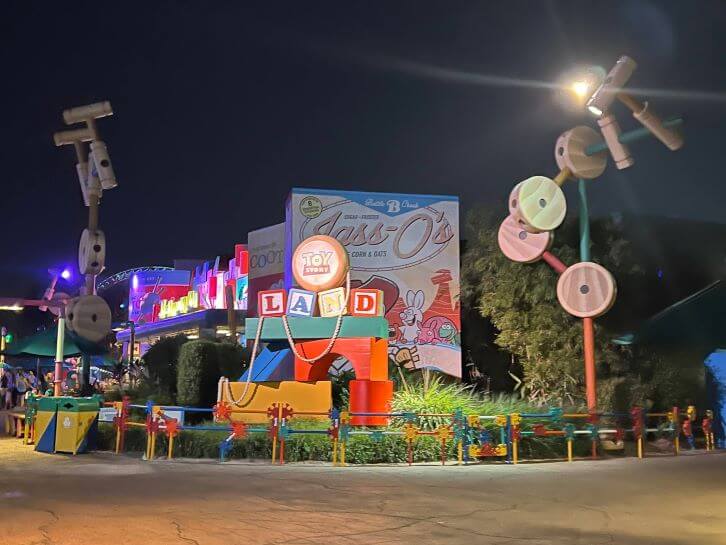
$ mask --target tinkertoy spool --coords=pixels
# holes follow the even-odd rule
[[[610,272],[600,265],[590,262],[581,262],[567,268],[559,277],[557,285],[557,296],[562,307],[571,315],[582,318],[595,318],[605,313],[611,308],[615,301],[617,291],[615,281]]]
[[[566,199],[560,186],[569,174],[562,172],[558,175],[558,182],[543,176],[533,176],[517,185],[510,196],[509,206],[513,216],[517,219],[524,229],[532,233],[539,233],[552,230],[561,225],[566,213]]]
[[[68,329],[84,339],[93,342],[101,342],[108,334],[110,330],[112,318],[110,308],[104,299],[95,295],[84,295],[73,299],[67,304],[66,311],[66,324]]]
[[[498,235],[498,244],[503,254],[512,261],[523,263],[530,263],[538,261],[550,246],[554,237],[551,232],[537,233],[530,233],[523,228],[514,217],[510,215],[502,223],[499,228]]]
[[[101,273],[105,266],[106,241],[103,231],[97,229],[93,231],[84,228],[79,244],[78,259],[80,274],[86,274],[97,275]]]
[[[568,169],[573,178],[592,179],[601,176],[607,165],[607,155],[605,151],[590,155],[585,154],[588,147],[601,141],[600,135],[590,127],[584,126],[578,126],[565,132],[557,139],[555,147],[555,157],[558,167],[563,170]]]

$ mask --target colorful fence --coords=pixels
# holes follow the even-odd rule
[[[563,458],[573,462],[573,444],[577,441],[589,441],[591,458],[598,457],[598,447],[606,444],[623,449],[626,440],[634,440],[638,459],[645,457],[645,443],[649,436],[666,437],[672,441],[674,455],[679,455],[681,435],[695,449],[694,423],[696,419],[696,407],[690,407],[683,415],[676,406],[666,412],[647,412],[640,408],[634,408],[628,413],[564,413],[559,407],[540,413],[518,413],[495,415],[466,415],[460,410],[450,414],[408,413],[361,413],[333,410],[327,413],[296,411],[288,403],[272,404],[266,411],[241,409],[222,402],[209,409],[203,408],[160,406],[150,402],[145,405],[134,405],[125,400],[113,404],[116,414],[113,423],[116,430],[116,453],[123,452],[125,434],[129,427],[144,427],[146,434],[146,460],[153,460],[156,456],[156,436],[161,433],[168,437],[167,459],[173,458],[174,440],[181,431],[224,432],[229,434],[219,445],[220,462],[226,459],[235,441],[253,434],[266,434],[272,442],[272,463],[285,463],[285,442],[296,435],[322,435],[331,440],[333,465],[346,465],[346,447],[353,436],[366,437],[375,442],[389,436],[399,436],[407,442],[407,464],[413,464],[413,444],[420,437],[434,437],[441,445],[441,463],[446,465],[449,445],[454,444],[457,464],[476,462],[491,459],[514,464],[521,462],[520,450],[523,442],[539,437],[562,438]],[[706,410],[700,426],[695,427],[703,437],[706,450],[713,450],[712,413]],[[387,427],[371,428],[350,425],[353,417],[379,417],[387,419],[389,423]],[[327,416],[327,427],[316,429],[295,427],[295,418]],[[267,425],[251,425],[231,420],[234,413],[264,414],[267,418]],[[215,425],[186,425],[184,416],[189,413],[207,413],[214,418]],[[422,421],[436,417],[442,423],[431,429],[423,428]],[[133,410],[144,411],[135,417],[138,422],[134,420]]]

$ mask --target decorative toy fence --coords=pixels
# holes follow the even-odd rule
[[[156,455],[156,439],[160,432],[168,438],[167,460],[173,458],[174,441],[181,431],[224,432],[230,433],[219,445],[220,462],[226,460],[235,441],[253,434],[266,434],[272,441],[271,463],[285,464],[285,442],[295,435],[325,435],[332,441],[332,465],[346,466],[346,447],[353,436],[366,437],[378,442],[387,436],[400,436],[407,442],[407,464],[413,465],[413,444],[420,437],[435,437],[441,446],[441,464],[446,465],[448,448],[452,441],[456,446],[456,457],[458,465],[489,458],[513,464],[521,462],[520,449],[523,442],[535,437],[558,437],[563,439],[563,449],[568,461],[573,461],[573,443],[580,438],[591,442],[591,458],[597,458],[598,445],[607,440],[623,448],[626,438],[635,441],[638,459],[645,457],[645,442],[649,434],[657,434],[672,439],[674,456],[679,454],[682,434],[691,448],[695,448],[694,423],[697,410],[691,405],[683,416],[677,406],[666,412],[647,412],[637,407],[626,413],[564,413],[559,407],[540,413],[517,413],[494,415],[464,414],[460,409],[451,414],[436,414],[407,412],[385,413],[356,413],[334,409],[326,413],[297,411],[287,403],[273,403],[266,411],[240,409],[221,402],[211,408],[174,407],[156,405],[152,402],[142,405],[131,404],[126,400],[109,404],[116,409],[113,425],[116,431],[115,452],[123,452],[126,432],[130,427],[143,427],[146,433],[146,460],[153,460]],[[383,417],[389,420],[389,426],[373,429],[351,425],[351,417]],[[295,428],[294,418],[311,416],[328,418],[328,426],[320,429]],[[706,450],[714,450],[711,411],[706,411],[700,427]],[[215,425],[186,425],[183,417],[184,413],[207,413],[214,416]],[[232,421],[232,415],[237,414],[264,414],[267,418],[267,425],[253,425]],[[425,429],[420,425],[424,418],[436,418],[444,422],[433,429]],[[132,410],[143,410],[144,422],[132,421]],[[183,410],[181,421],[169,415]]]

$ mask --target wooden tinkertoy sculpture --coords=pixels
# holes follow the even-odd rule
[[[383,293],[378,289],[350,289],[349,261],[347,251],[336,239],[323,235],[314,235],[301,242],[294,252],[291,264],[294,278],[299,288],[260,291],[258,295],[259,318],[246,318],[246,331],[255,333],[255,339],[245,387],[240,396],[233,395],[228,383],[220,389],[219,400],[239,407],[247,395],[260,342],[279,343],[286,341],[294,357],[292,377],[298,386],[290,391],[302,392],[305,384],[317,384],[328,379],[328,372],[334,360],[342,357],[349,361],[355,373],[355,379],[349,382],[351,425],[386,425],[394,385],[388,378],[388,321],[384,318]],[[280,385],[291,385],[290,381],[283,380]]]
[[[55,146],[73,145],[77,159],[76,168],[84,203],[88,210],[88,227],[83,230],[80,240],[78,256],[79,272],[85,276],[85,287],[81,295],[70,300],[59,315],[58,354],[56,363],[54,395],[60,395],[62,355],[62,332],[64,325],[72,332],[92,342],[100,342],[109,334],[112,320],[111,310],[104,299],[96,295],[95,278],[105,269],[106,244],[104,232],[99,228],[99,207],[103,192],[118,186],[106,145],[100,138],[95,120],[114,114],[109,101],[64,110],[63,117],[67,125],[82,123],[83,127],[54,133]],[[85,142],[90,143],[86,149]]]
[[[582,318],[587,406],[590,413],[595,413],[597,404],[596,393],[594,319],[606,313],[614,304],[617,290],[614,278],[604,267],[590,261],[589,227],[585,180],[597,178],[605,171],[608,148],[619,170],[632,166],[634,162],[625,144],[651,133],[673,151],[679,149],[683,143],[681,135],[670,128],[681,123],[680,119],[662,122],[649,107],[648,102],[641,103],[622,90],[635,69],[636,63],[624,55],[586,102],[589,111],[597,116],[604,142],[600,138],[596,131],[586,126],[578,126],[562,134],[557,140],[555,147],[555,159],[560,170],[553,179],[542,176],[534,176],[517,184],[510,194],[508,205],[510,214],[501,224],[498,234],[498,243],[501,250],[510,260],[523,263],[531,263],[543,259],[558,273],[557,296],[562,307],[571,315]],[[580,210],[580,262],[568,267],[549,251],[553,238],[553,232],[564,220],[567,208],[566,199],[561,187],[568,179],[579,180]],[[632,110],[634,117],[646,127],[624,134],[609,109],[616,98]]]

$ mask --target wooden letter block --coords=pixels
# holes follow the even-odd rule
[[[285,314],[287,295],[286,291],[281,289],[276,290],[270,290],[260,291],[258,294],[258,311],[260,316],[269,317],[279,317]]]
[[[318,297],[318,301],[321,317],[334,317],[342,314],[346,314],[347,310],[345,307],[345,290],[341,287],[319,292]]]
[[[350,311],[352,316],[384,316],[383,291],[376,289],[364,289],[360,288],[351,290],[350,299]]]
[[[314,292],[295,288],[291,288],[288,295],[287,314],[289,316],[302,317],[311,317],[314,311],[316,295]]]

